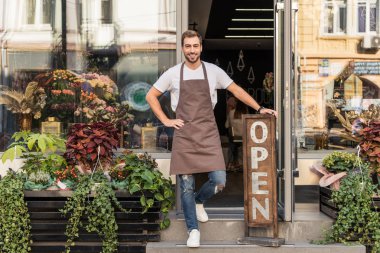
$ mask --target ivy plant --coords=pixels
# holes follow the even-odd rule
[[[27,206],[24,200],[23,185],[23,180],[21,176],[17,175],[10,171],[5,177],[0,180],[0,248],[0,252],[5,253],[26,253],[31,251],[30,242],[31,244],[31,237],[30,232],[31,228],[30,215],[29,217]]]
[[[155,200],[160,201],[160,211],[163,216],[160,226],[162,229],[167,228],[170,224],[170,219],[168,218],[168,214],[174,203],[174,193],[171,180],[163,177],[162,173],[157,168],[157,163],[146,153],[138,155],[130,153],[131,154],[126,154],[119,157],[125,164],[126,168],[129,172],[126,178],[128,189],[131,194],[139,193],[141,195],[140,202],[143,208],[143,213],[147,212],[153,205]]]
[[[332,194],[332,202],[336,204],[339,210],[337,219],[330,230],[326,233],[325,238],[322,242],[336,242],[347,243],[351,241],[358,241],[363,244],[372,246],[372,252],[380,252],[380,213],[379,213],[372,209],[372,197],[375,191],[376,187],[372,182],[370,175],[368,163],[359,162],[357,167],[354,170],[350,171],[346,177],[342,179],[339,190],[334,190]]]
[[[67,241],[65,249],[66,253],[70,252],[75,240],[79,235],[79,229],[84,227],[89,232],[97,232],[103,242],[102,253],[110,253],[117,252],[118,241],[117,234],[118,229],[114,212],[113,204],[119,209],[125,212],[127,212],[119,203],[110,184],[103,174],[97,172],[91,175],[84,175],[80,176],[78,185],[71,198],[70,197],[61,211],[65,217],[69,216],[65,234],[67,237]],[[89,195],[93,189],[94,195],[92,200],[90,200]],[[85,227],[82,220],[86,217],[88,222]]]

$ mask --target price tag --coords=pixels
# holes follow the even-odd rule
[[[66,184],[65,184],[59,180],[57,181],[57,185],[60,189],[65,190],[67,188]]]

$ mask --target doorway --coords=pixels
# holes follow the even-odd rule
[[[207,62],[214,63],[224,70],[232,79],[236,83],[254,97],[259,104],[269,108],[274,108],[275,97],[273,87],[273,81],[269,88],[263,84],[264,79],[268,82],[273,77],[274,67],[274,13],[273,2],[265,0],[258,0],[254,1],[240,0],[231,1],[227,0],[191,0],[188,4],[188,28],[197,30],[203,36],[203,50],[201,59]],[[244,194],[242,161],[235,166],[231,166],[231,149],[236,150],[237,160],[242,160],[241,143],[237,138],[232,138],[231,133],[225,126],[227,116],[229,92],[221,89],[218,93],[218,102],[214,110],[227,166],[227,181],[225,189],[206,203],[205,205],[208,210],[214,210],[218,213],[234,213],[243,212],[244,202]],[[196,181],[198,189],[207,179],[207,175],[198,175]],[[255,113],[251,108],[248,113]]]

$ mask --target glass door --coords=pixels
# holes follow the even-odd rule
[[[274,68],[275,72],[275,93],[276,109],[279,114],[277,123],[278,139],[277,149],[278,151],[278,165],[277,163],[278,177],[277,183],[278,193],[279,215],[284,221],[292,221],[293,201],[293,176],[296,166],[296,160],[294,126],[294,94],[296,94],[294,88],[295,73],[294,68],[295,51],[293,46],[295,30],[294,27],[295,18],[291,0],[280,0],[274,2],[275,20],[275,49],[274,60],[275,64]]]

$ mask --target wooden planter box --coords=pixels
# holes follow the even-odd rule
[[[328,216],[333,219],[336,220],[339,210],[333,202],[332,204],[331,198],[332,190],[329,188],[324,187],[320,187],[320,211]],[[380,212],[380,197],[378,196],[373,198],[373,206],[374,210],[376,205],[377,209],[377,211]]]
[[[65,231],[67,219],[60,214],[59,209],[62,209],[68,197],[72,195],[72,191],[25,191],[25,199],[27,203],[30,216],[31,217],[32,252],[39,253],[45,252],[54,253],[59,253],[63,252],[66,240]],[[145,253],[146,243],[160,241],[160,228],[159,224],[160,210],[159,202],[155,202],[153,207],[148,212],[141,214],[142,208],[140,204],[140,196],[132,196],[126,192],[116,191],[116,195],[122,206],[127,209],[131,209],[131,213],[127,213],[120,212],[115,209],[115,214],[118,226],[118,237],[119,245],[118,252]],[[102,243],[97,234],[92,233],[82,230],[71,252],[101,252]]]

